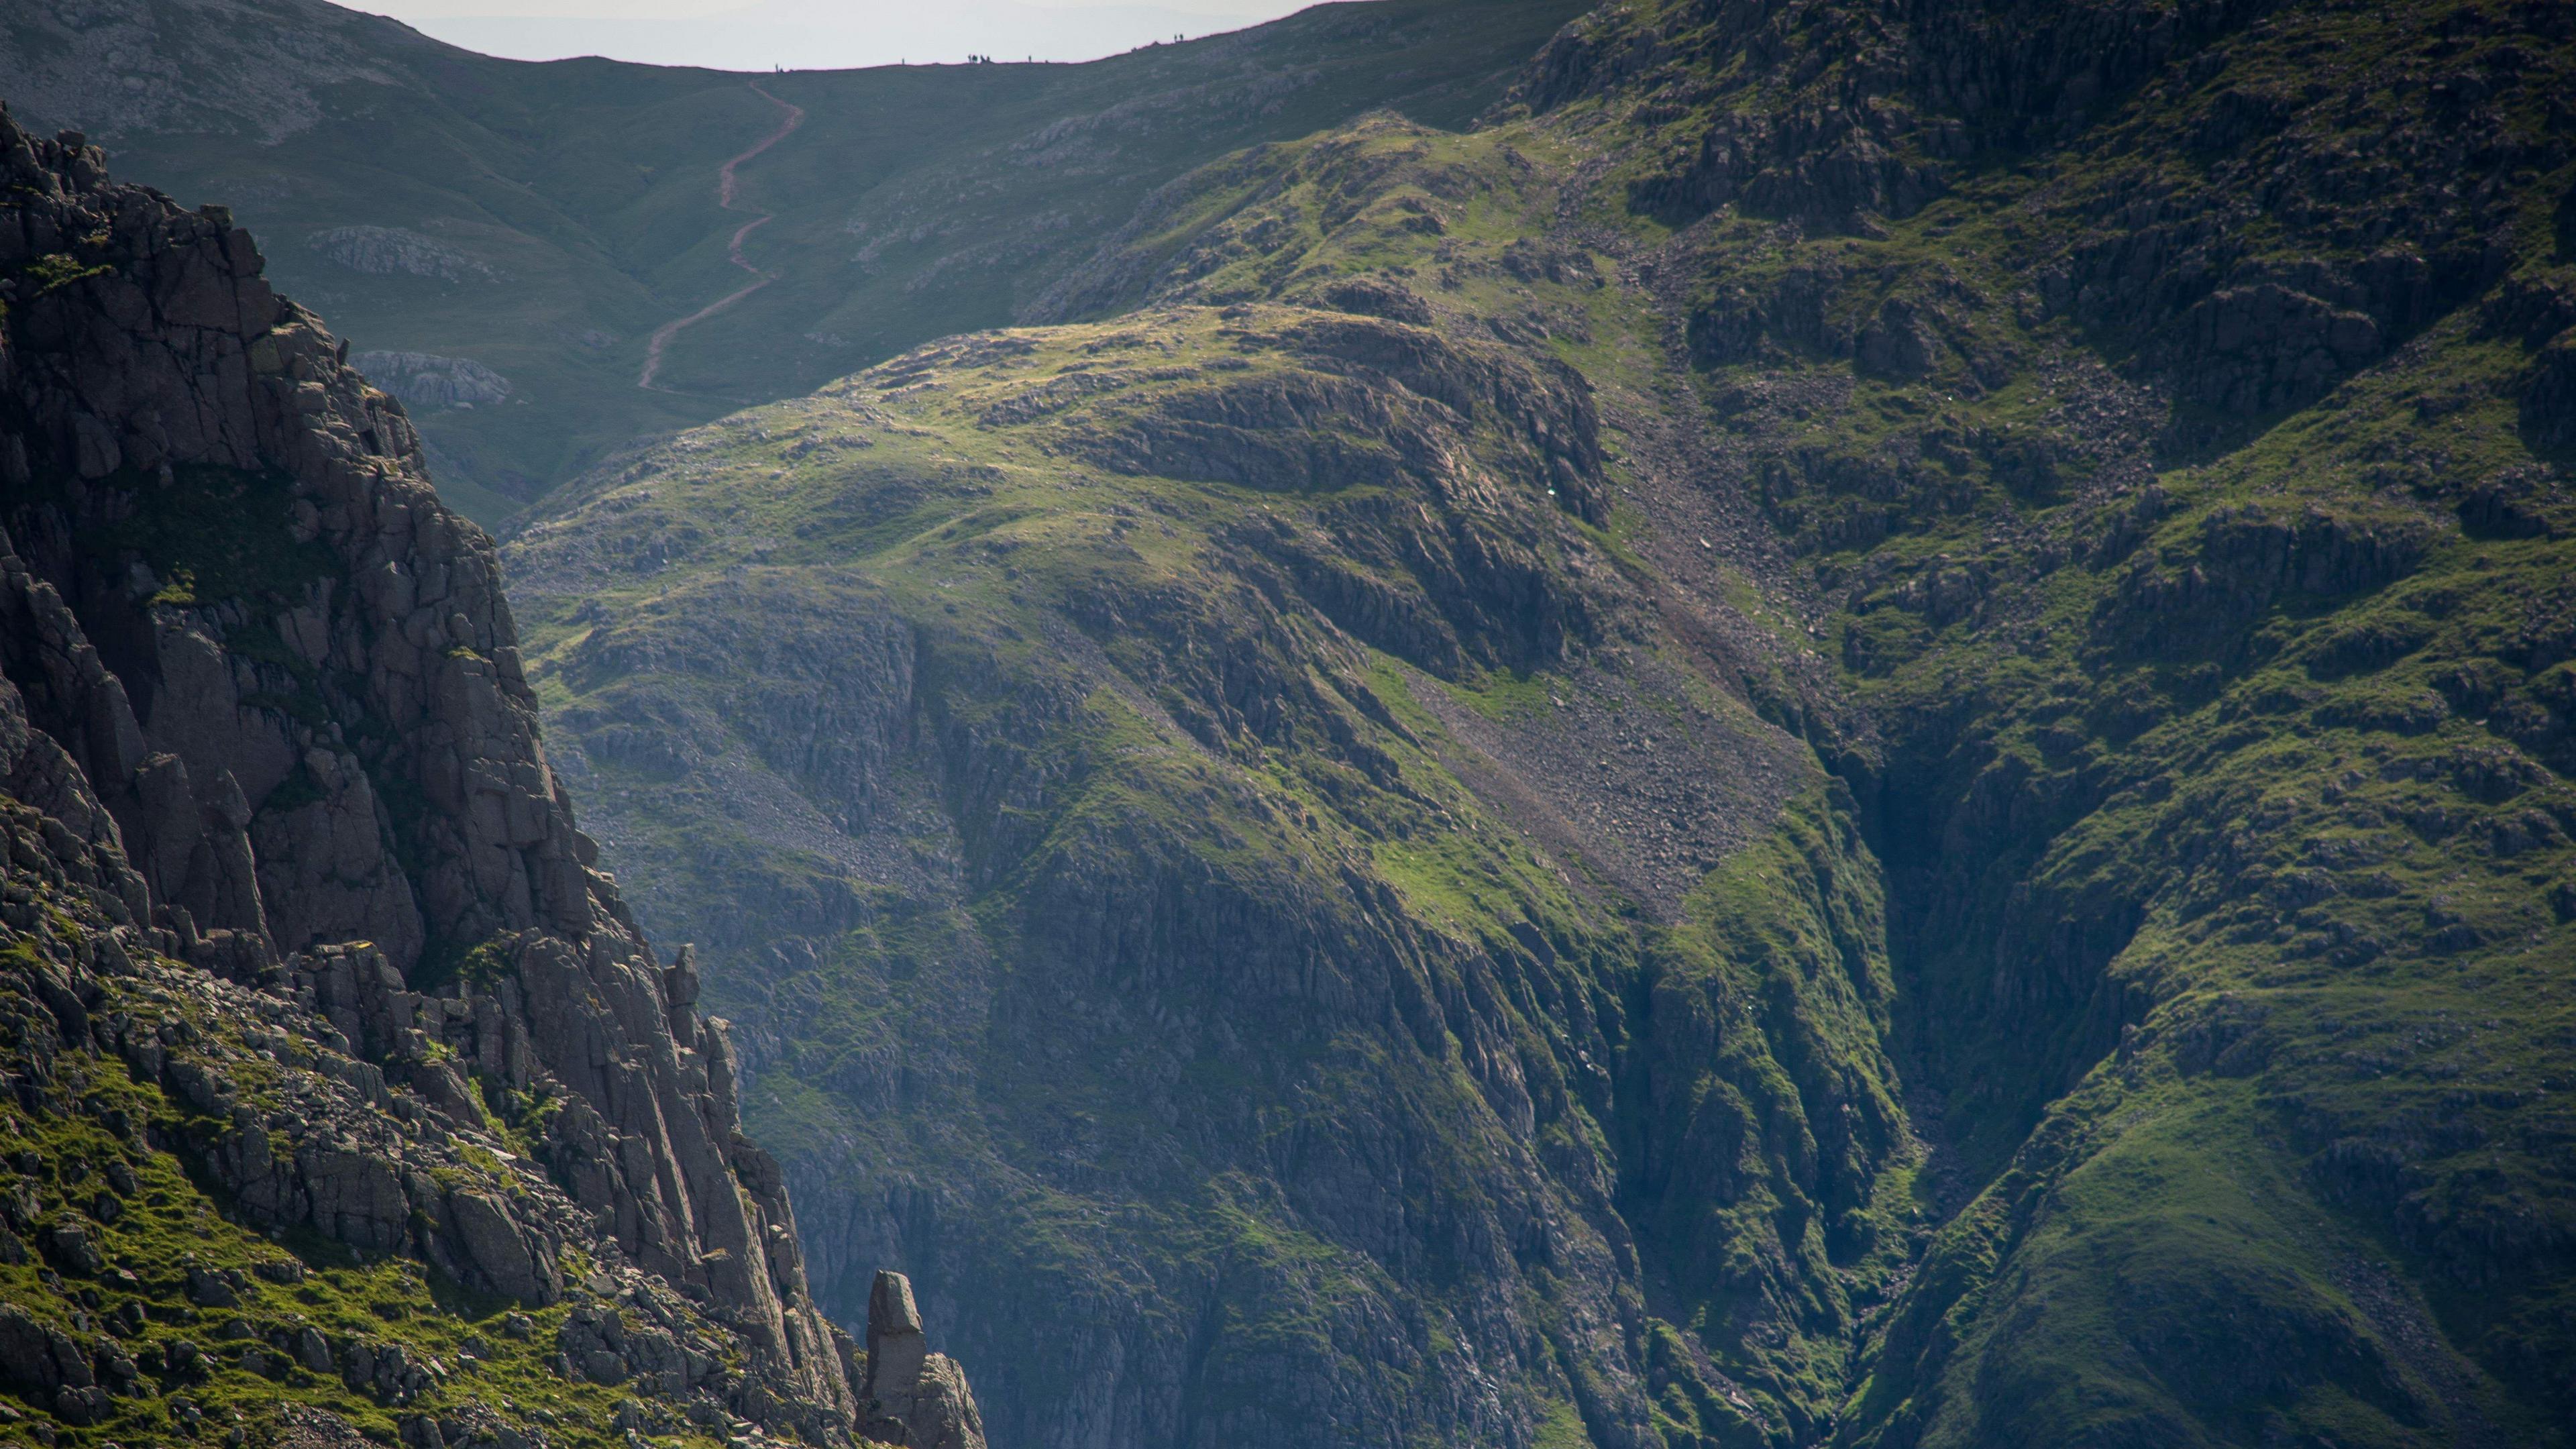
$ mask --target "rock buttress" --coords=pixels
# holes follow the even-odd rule
[[[588,1257],[591,1293],[659,1295],[737,1336],[748,1371],[728,1381],[732,1406],[748,1418],[828,1441],[848,1438],[857,1413],[836,1334],[811,1302],[781,1172],[739,1129],[725,1024],[700,1018],[688,955],[665,968],[641,937],[548,767],[489,538],[439,503],[402,408],[346,366],[347,346],[262,280],[260,253],[219,206],[189,213],[151,189],[113,183],[81,136],[29,137],[0,113],[0,527],[0,667],[7,679],[5,785],[92,934],[49,981],[77,1009],[94,958],[190,964],[293,1028],[288,1054],[321,1063],[355,1102],[388,1108],[414,1139],[503,1130],[493,1104],[519,1103],[547,1190],[520,1199],[459,1188],[329,1119],[302,1137],[243,1131],[209,1164],[255,1226],[314,1229],[362,1252],[415,1254],[475,1286],[541,1305],[564,1294],[568,1247]],[[683,1330],[637,1346],[585,1328],[562,1356],[568,1369],[653,1375],[682,1392],[721,1376]],[[150,1035],[111,1044],[193,1110],[221,1118],[259,1111],[210,1067]]]

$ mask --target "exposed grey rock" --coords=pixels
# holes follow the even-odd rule
[[[506,401],[513,391],[509,380],[487,366],[470,358],[404,351],[368,351],[354,354],[350,362],[373,382],[411,407],[443,407],[461,404],[486,405]]]
[[[110,1406],[108,1395],[103,1388],[93,1384],[79,1387],[66,1386],[56,1391],[53,1400],[54,1415],[64,1422],[76,1426],[85,1426],[106,1416]]]
[[[192,1266],[187,1269],[187,1291],[190,1301],[203,1308],[225,1308],[237,1306],[240,1300],[233,1285],[217,1273],[202,1267]]]
[[[929,1352],[924,1327],[905,1274],[881,1270],[876,1274],[869,1300],[861,1432],[866,1439],[917,1449],[985,1449],[980,1413],[961,1369],[946,1356]]]
[[[41,1243],[45,1257],[63,1272],[84,1277],[95,1276],[105,1265],[96,1242],[85,1228],[76,1223],[56,1224],[44,1232]]]
[[[54,1019],[44,1050],[111,1051],[191,1114],[192,1149],[246,1226],[312,1229],[365,1255],[412,1254],[469,1286],[537,1306],[562,1297],[564,1247],[578,1242],[610,1291],[659,1306],[656,1325],[584,1346],[574,1362],[666,1396],[717,1395],[732,1413],[822,1442],[847,1439],[857,1407],[832,1332],[811,1300],[781,1173],[738,1129],[731,1054],[720,1026],[698,1019],[693,965],[658,963],[595,861],[546,762],[489,539],[438,503],[402,408],[344,364],[346,347],[262,282],[259,252],[220,212],[186,213],[156,193],[108,185],[95,147],[30,139],[0,114],[0,159],[18,198],[0,226],[0,271],[55,253],[66,237],[111,237],[93,274],[11,301],[0,343],[0,478],[13,500],[0,532],[0,773],[14,839],[43,841],[42,859],[7,857],[86,899],[98,930],[78,954],[40,960],[27,984]],[[192,566],[140,549],[101,559],[78,544],[109,520],[193,506],[242,533]],[[194,1030],[183,1016],[99,1015],[90,972],[130,973],[238,1022],[245,1048]],[[554,1103],[543,1162],[499,1167],[473,1077]],[[392,1403],[417,1397],[429,1381],[397,1345],[341,1354],[342,1377]],[[37,1244],[64,1273],[105,1269],[87,1230],[58,1221]],[[200,1270],[188,1282],[200,1307],[231,1307],[247,1282]],[[316,1356],[292,1337],[253,1350],[265,1369]],[[249,1050],[265,1058],[251,1093],[235,1066]],[[34,476],[65,480],[68,491],[28,490]],[[118,1212],[95,1188],[71,1200]]]
[[[1939,346],[1938,339],[1918,310],[1902,299],[1889,298],[1876,315],[1856,336],[1852,350],[1856,362],[1862,367],[1885,376],[1903,379],[1918,378],[1928,370]]]
[[[317,232],[309,239],[310,245],[324,256],[355,271],[379,276],[403,274],[452,282],[499,279],[501,273],[454,248],[421,233],[404,228],[369,225],[349,225]],[[376,353],[367,355],[381,359],[407,359],[403,367],[459,361],[415,353]]]

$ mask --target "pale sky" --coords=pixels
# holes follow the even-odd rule
[[[975,53],[1006,61],[1091,59],[1155,41],[1241,28],[1303,9],[1313,0],[342,0],[405,21],[433,37],[485,53],[527,60],[593,54],[641,62],[745,70],[851,67],[898,63],[956,63]]]

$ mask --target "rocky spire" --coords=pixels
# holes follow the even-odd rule
[[[856,1375],[862,1382],[861,1431],[865,1438],[910,1449],[986,1449],[981,1417],[962,1369],[947,1356],[929,1351],[924,1327],[906,1275],[882,1270],[876,1274],[870,1295],[865,1362]]]

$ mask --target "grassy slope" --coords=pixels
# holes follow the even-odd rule
[[[119,171],[193,201],[223,199],[265,241],[280,285],[327,316],[356,348],[471,357],[510,379],[515,395],[500,405],[418,410],[450,497],[489,523],[635,439],[808,388],[936,336],[1006,322],[1164,182],[1240,145],[1305,134],[1377,107],[1397,107],[1437,124],[1460,124],[1493,100],[1519,59],[1580,7],[1574,0],[1520,0],[1468,8],[1439,0],[1398,0],[1389,5],[1331,6],[1246,32],[1076,65],[911,67],[759,77],[772,93],[809,110],[804,130],[742,172],[742,206],[778,212],[751,250],[781,281],[674,343],[661,394],[633,386],[651,330],[741,285],[725,244],[747,215],[717,209],[715,170],[774,126],[779,113],[739,76],[587,60],[532,64],[496,61],[440,46],[372,41],[389,84],[352,80],[318,88],[326,120],[272,145],[242,133],[162,131],[108,136]],[[471,264],[452,277],[360,274],[313,250],[306,238],[355,223],[427,235]]]
[[[1555,507],[1492,417],[1467,433],[1493,496],[1467,504],[1389,466],[1427,403],[1400,389],[1384,431],[1348,422],[1357,469],[1313,464],[1307,433],[1251,431],[1252,446],[1294,448],[1305,481],[1261,487],[1100,464],[1211,395],[1336,376],[1317,324],[1427,342],[1428,334],[1291,309],[1187,309],[945,345],[798,402],[752,411],[597,483],[514,545],[514,568],[559,739],[583,743],[592,821],[668,931],[712,939],[724,1003],[757,1045],[754,1127],[796,1162],[811,1253],[844,1313],[865,1285],[839,1239],[883,1192],[941,1204],[898,1253],[954,1255],[941,1270],[996,1425],[1049,1434],[1110,1334],[1136,1359],[1174,1351],[1163,1315],[1207,1320],[1187,1383],[1109,1369],[1114,1392],[1260,1442],[1308,1432],[1280,1407],[1302,1384],[1352,1401],[1328,1431],[1352,1442],[1478,1433],[1449,1405],[1479,1352],[1501,1395],[1483,1432],[1521,1443],[1568,1397],[1623,1436],[1654,1422],[1814,1424],[1843,1380],[1853,1296],[1879,1292],[1905,1238],[1904,1141],[1876,1042],[1887,1024],[1877,900],[1842,797],[1810,764],[1727,801],[1728,867],[1662,911],[1647,909],[1577,842],[1523,836],[1511,811],[1551,785],[1484,756],[1449,724],[1600,705],[1632,728],[1701,730],[1685,747],[1789,761],[1795,749],[1696,671],[1652,667],[1677,646],[1615,590],[1570,581],[1615,572],[1610,534]],[[802,639],[873,640],[887,618],[918,653],[908,679],[863,681],[859,696],[913,690],[895,757],[833,859],[838,769],[812,770],[770,732],[810,739],[817,688]],[[1456,549],[1529,550],[1540,615],[1579,596],[1601,614],[1556,636],[1421,561],[1447,528]],[[1391,615],[1375,650],[1340,630],[1283,561],[1353,550]],[[1642,1283],[1705,1347],[1683,1350],[1676,1326],[1616,1333],[1599,1316]],[[1674,1252],[1638,1270],[1617,1247],[1642,1212]],[[1471,143],[1387,124],[1387,145],[1473,149]],[[1496,1236],[1559,1236],[1554,1253],[1497,1257]],[[991,421],[1015,400],[1069,398],[1016,424]],[[1415,507],[1446,521],[1429,536],[1400,531]],[[1127,1283],[1124,1305],[1086,1301],[1102,1279]]]
[[[293,1435],[296,1412],[324,1409],[377,1442],[410,1441],[423,1417],[511,1431],[567,1447],[625,1444],[630,1423],[670,1446],[728,1443],[727,1424],[692,1425],[667,1408],[647,1409],[628,1388],[561,1377],[551,1365],[562,1323],[584,1297],[534,1309],[466,1289],[413,1259],[367,1257],[305,1231],[275,1242],[233,1219],[203,1157],[237,1150],[240,1138],[305,1090],[294,1078],[316,1066],[313,1048],[270,1025],[287,1015],[276,1000],[139,951],[131,972],[105,981],[93,1017],[162,1038],[239,1093],[236,1122],[207,1119],[101,1050],[54,1050],[55,1023],[33,977],[86,954],[89,933],[106,933],[80,888],[16,869],[8,881],[13,920],[47,919],[32,929],[7,928],[0,952],[0,1019],[21,1089],[0,1113],[9,1200],[0,1222],[0,1298],[91,1352],[112,1391],[104,1413],[87,1422],[54,1422],[42,1391],[11,1384],[0,1398],[0,1421],[30,1424],[59,1446],[203,1441],[268,1444]],[[309,1330],[341,1364],[354,1344],[379,1357],[396,1348],[431,1376],[419,1393],[391,1392],[298,1361],[298,1337]],[[522,1193],[511,1166],[468,1148],[465,1167],[499,1193]],[[85,1235],[102,1261],[95,1274],[45,1248],[62,1229]],[[236,1278],[232,1304],[201,1303],[191,1293],[191,1272]],[[9,826],[29,849],[39,817],[11,801]],[[575,1248],[569,1274],[587,1271]]]
[[[1323,299],[1350,272],[1410,287],[1442,331],[1514,337],[1586,371],[1610,420],[1612,510],[1581,537],[1662,624],[1583,639],[1530,674],[1460,672],[1479,714],[1524,730],[1535,706],[1665,657],[1802,733],[1855,795],[1864,848],[1817,851],[1837,815],[1808,810],[1727,856],[1673,927],[1605,917],[1574,851],[1562,887],[1520,885],[1507,819],[1549,854],[1542,813],[1441,793],[1469,753],[1385,745],[1445,817],[1321,787],[1346,744],[1264,745],[1277,820],[1257,830],[1217,807],[1195,753],[1153,721],[1040,733],[1063,762],[1121,759],[1118,789],[1040,805],[1028,829],[1145,815],[1209,855],[1258,862],[1361,839],[1412,917],[1500,945],[1514,921],[1632,941],[1586,969],[1624,1008],[1613,1094],[1565,1123],[1597,1132],[1656,1320],[1640,1341],[1655,1424],[1683,1441],[2026,1442],[2547,1442],[2569,1403],[2567,1004],[2570,931],[2565,461],[2532,384],[2567,293],[2565,117],[2547,105],[2570,43],[2539,13],[2478,5],[2203,15],[2151,65],[2119,47],[2132,6],[1992,38],[1986,103],[1907,69],[1939,44],[1857,16],[1614,9],[1536,72],[1544,115],[1457,138],[1372,126],[1203,172],[1069,294],[1088,308]],[[984,384],[936,360],[866,380],[923,452],[796,463],[776,412],[705,437],[706,463],[655,462],[571,504],[636,563],[551,577],[556,717],[588,737],[620,709],[574,671],[582,623],[658,597],[721,612],[695,585],[729,563],[858,564],[932,644],[983,617],[1042,641],[1057,610],[1177,719],[1211,692],[1160,685],[1196,654],[1165,616],[1096,605],[1223,588],[1244,560],[1192,550],[1209,511],[1279,505],[1198,484],[1120,520],[1133,480],[1089,480],[1073,438],[1033,456],[964,402]],[[928,1181],[957,1148],[892,1130],[940,1115],[831,1085],[797,1016],[865,997],[897,1055],[942,992],[948,1040],[974,1040],[990,999],[877,981],[965,919],[995,994],[1033,958],[1007,873],[979,876],[974,822],[959,828],[961,916],[873,926],[783,1015],[770,1127],[802,1130],[809,1165],[861,1133]],[[1025,1169],[1083,1130],[1124,1177],[1209,1136],[1114,1113],[1128,1079],[1031,1055],[950,1079],[945,1104],[1092,1093],[1102,1118],[974,1144]],[[995,1250],[1107,1266],[1100,1244],[1240,1222],[1217,1200],[1175,1195],[1145,1229],[1109,1230],[1078,1194],[1053,1197]],[[1898,1114],[1840,1183],[1800,1177],[1798,1136],[1897,1090],[1873,1037],[1886,1031],[1934,1154],[1916,1170]],[[1653,1036],[1707,987],[1712,1022],[1774,995],[1764,970],[1852,987],[1735,1036],[1761,1059],[1720,1073]],[[1040,373],[1091,343],[1209,387],[1207,314],[1150,312],[1132,326],[1031,334]],[[663,919],[712,920],[691,824],[622,843]],[[1749,1081],[1799,1066],[1800,1132],[1730,1137]],[[2315,342],[2244,327],[2269,286],[2325,299]],[[1716,163],[1700,138],[1731,109],[1814,121],[1755,136]],[[1609,1433],[1605,1404],[1580,1350],[1563,1356],[1589,1432]],[[1883,900],[1890,963],[1846,969]],[[1902,1276],[1880,1252],[1937,1220],[1941,1229]],[[1103,1009],[1113,978],[1049,999],[1052,1010]],[[1028,731],[984,684],[993,732]]]

